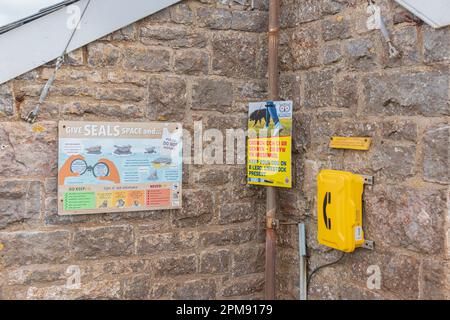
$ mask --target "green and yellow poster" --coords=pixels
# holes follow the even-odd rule
[[[247,142],[247,172],[248,184],[288,188],[292,188],[291,157],[292,133],[292,113],[293,105],[292,101],[266,101],[266,102],[249,103],[249,118],[248,122],[249,136]]]

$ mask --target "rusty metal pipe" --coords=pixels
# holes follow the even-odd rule
[[[267,187],[266,204],[266,250],[265,273],[265,299],[270,300],[274,300],[276,295],[276,287],[275,283],[276,273],[275,269],[276,259],[276,243],[275,220],[277,208],[277,189],[273,187]],[[280,26],[279,22],[280,6],[279,0],[270,0],[269,5],[269,20],[268,43],[268,73],[269,95],[270,100],[275,101],[279,99],[278,88],[278,56],[279,34]]]

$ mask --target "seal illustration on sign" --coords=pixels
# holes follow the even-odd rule
[[[155,164],[160,164],[160,165],[162,164],[169,165],[173,162],[172,161],[171,157],[160,157],[156,159],[151,162]]]
[[[101,154],[102,152],[102,147],[100,145],[96,145],[94,146],[93,146],[85,148],[88,155],[89,154]]]
[[[115,205],[119,208],[121,208],[125,206],[125,201],[123,199],[119,199],[118,201],[117,199],[117,204]]]
[[[106,200],[102,201],[104,202],[98,207],[101,208],[107,208],[108,206],[108,201]]]
[[[128,155],[132,154],[131,150],[132,146],[130,145],[124,145],[118,146],[120,145],[115,145],[113,146],[117,149],[114,152],[114,154],[119,155]]]
[[[157,153],[156,148],[157,147],[146,147],[145,149],[145,153],[148,154],[155,154]]]

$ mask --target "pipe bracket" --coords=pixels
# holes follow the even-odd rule
[[[279,220],[272,217],[268,217],[266,220],[266,228],[269,229],[274,229],[274,230],[278,229],[280,224]]]

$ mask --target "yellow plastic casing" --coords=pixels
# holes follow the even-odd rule
[[[348,172],[332,170],[322,170],[319,174],[317,180],[318,235],[318,242],[323,245],[345,252],[353,252],[357,247],[361,247],[364,242],[364,233],[362,229],[362,199],[364,184],[364,177]]]

